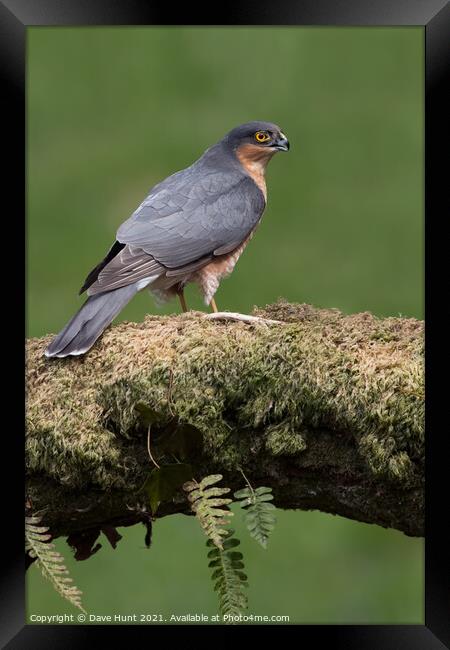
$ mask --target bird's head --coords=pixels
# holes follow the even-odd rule
[[[253,121],[241,125],[231,130],[224,138],[225,142],[233,149],[237,151],[242,147],[249,147],[254,148],[255,152],[265,152],[269,157],[278,151],[289,151],[289,141],[281,130],[279,126],[273,123],[261,121]]]

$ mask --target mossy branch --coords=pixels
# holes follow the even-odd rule
[[[414,319],[396,318],[378,319],[368,313],[344,316],[340,312],[281,302],[254,313],[281,323],[209,321],[198,311],[171,317],[148,316],[143,323],[123,323],[110,329],[85,357],[49,361],[42,355],[50,337],[27,340],[27,456],[28,490],[35,509],[45,510],[44,520],[55,535],[82,530],[101,523],[138,521],[146,497],[141,489],[151,469],[147,448],[148,426],[152,431],[152,453],[159,465],[181,461],[192,466],[193,476],[221,473],[232,491],[242,488],[241,467],[252,484],[272,486],[277,508],[316,509],[404,531],[408,535],[423,535],[424,409],[423,354],[423,323]],[[181,489],[168,501],[159,505],[157,516],[190,510]]]

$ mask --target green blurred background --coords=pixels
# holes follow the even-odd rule
[[[353,312],[368,310],[380,316],[423,317],[422,259],[423,159],[423,28],[119,28],[28,28],[28,154],[27,315],[28,337],[58,331],[84,300],[76,295],[88,271],[102,258],[114,240],[117,226],[132,213],[155,182],[188,165],[236,124],[256,119],[278,122],[291,141],[291,152],[277,155],[268,168],[269,201],[261,227],[230,278],[223,282],[216,296],[219,308],[245,312],[280,298]],[[423,623],[423,542],[400,533],[316,512],[282,512],[267,552],[248,539],[236,515],[236,530],[242,541],[250,583],[250,611],[256,614],[287,614],[293,623]],[[216,613],[216,600],[209,577],[203,536],[193,518],[174,516],[155,522],[152,550],[145,550],[142,526],[120,529],[123,538],[114,552],[103,536],[101,551],[88,561],[76,563],[64,541],[57,540],[90,614]],[[78,612],[60,598],[32,566],[27,575],[28,615]],[[146,312],[167,313],[179,310],[176,302],[157,310],[147,292],[140,292],[118,319],[142,320]],[[194,287],[186,293],[191,308],[205,309]]]

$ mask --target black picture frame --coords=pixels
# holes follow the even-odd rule
[[[427,444],[425,625],[294,625],[299,645],[309,638],[316,644],[349,649],[404,650],[450,648],[450,609],[448,509],[445,490],[448,467],[445,385],[445,333],[448,321],[441,310],[446,301],[439,281],[448,277],[446,243],[442,235],[448,164],[442,164],[440,155],[445,148],[445,111],[450,62],[450,6],[445,0],[297,0],[271,2],[267,0],[246,4],[222,3],[213,10],[204,4],[172,6],[147,0],[0,0],[0,57],[4,91],[4,158],[7,180],[3,185],[2,250],[10,253],[11,262],[3,262],[3,298],[18,302],[15,323],[6,322],[7,346],[2,346],[3,353],[10,352],[11,358],[6,366],[8,388],[17,397],[14,426],[4,427],[3,448],[3,465],[13,468],[10,476],[4,470],[3,507],[3,573],[0,585],[0,644],[8,648],[75,648],[90,642],[106,643],[105,635],[114,634],[115,642],[125,632],[128,643],[142,638],[148,629],[140,626],[43,626],[25,625],[25,572],[23,546],[23,466],[23,363],[24,313],[23,328],[18,326],[25,285],[20,274],[22,242],[26,241],[25,224],[26,205],[25,178],[25,99],[26,31],[30,26],[135,25],[239,25],[424,26],[425,45],[425,254],[426,371],[427,393],[426,406]],[[11,288],[11,279],[18,284]],[[5,197],[10,198],[6,209]]]

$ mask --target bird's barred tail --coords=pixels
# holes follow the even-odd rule
[[[138,291],[138,286],[134,284],[89,297],[76,314],[50,344],[45,351],[45,357],[65,357],[71,355],[80,355],[88,351],[109,324]]]

